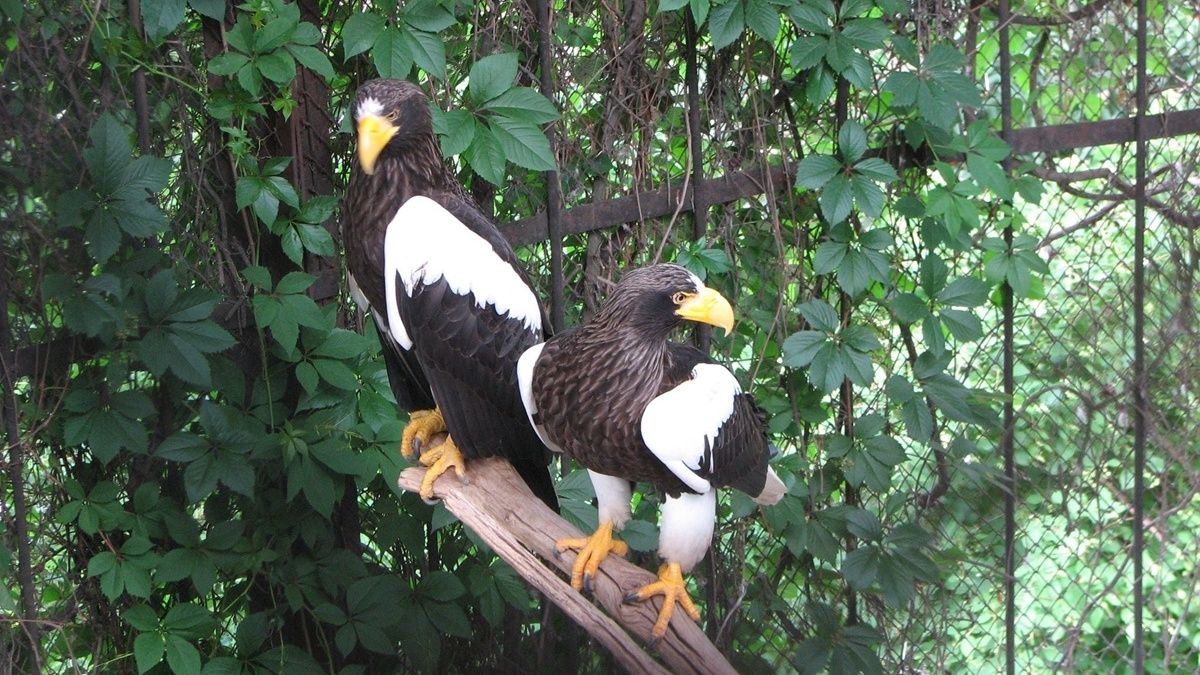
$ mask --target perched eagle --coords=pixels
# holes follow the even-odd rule
[[[548,335],[544,312],[510,245],[462,188],[443,160],[433,131],[428,98],[411,82],[380,78],[365,83],[357,90],[352,111],[356,122],[357,166],[353,167],[344,210],[344,235],[351,290],[359,305],[372,312],[379,333],[391,387],[400,407],[412,412],[400,448],[409,459],[438,432],[449,431],[448,441],[419,457],[429,468],[421,487],[422,497],[431,498],[434,479],[452,467],[462,477],[466,459],[498,455],[507,458],[538,497],[555,509],[557,501],[546,462],[547,450],[527,421],[515,376],[518,356]]]
[[[742,392],[732,373],[695,348],[667,340],[684,319],[732,329],[734,318],[730,303],[716,291],[705,287],[698,277],[678,265],[662,264],[631,271],[621,280],[602,309],[588,323],[531,348],[521,356],[518,368],[522,397],[531,422],[550,448],[567,453],[588,469],[598,500],[600,526],[589,538],[558,541],[559,550],[580,549],[571,579],[577,591],[586,586],[609,551],[623,556],[628,547],[612,537],[629,519],[632,482],[647,482],[666,495],[661,512],[658,581],[626,596],[627,603],[662,594],[666,600],[653,630],[656,638],[664,635],[676,601],[697,621],[700,616],[686,590],[682,576],[704,557],[714,531],[717,487],[733,487],[751,495],[760,505],[779,502],[786,488],[768,465],[770,449],[760,411],[749,395]]]

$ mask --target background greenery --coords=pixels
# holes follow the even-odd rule
[[[565,239],[567,321],[586,318],[624,268],[658,259],[681,261],[732,297],[741,321],[713,347],[768,410],[790,496],[763,512],[738,495],[723,497],[717,542],[695,577],[709,635],[743,672],[995,672],[1003,667],[1003,495],[999,435],[1002,286],[1015,294],[1018,670],[1126,670],[1131,658],[1132,146],[1108,146],[1013,162],[999,137],[996,15],[988,6],[870,0],[683,0],[553,3],[553,92],[540,96],[534,10],[524,3],[179,0],[77,3],[0,1],[3,58],[0,325],[7,460],[0,567],[4,665],[14,671],[209,673],[606,670],[609,658],[549,614],[514,575],[447,514],[395,489],[400,427],[374,337],[347,300],[336,216],[351,156],[346,106],[354,85],[373,76],[412,77],[432,93],[443,151],[478,200],[503,225],[544,208],[546,170],[556,167],[567,207],[729,173],[786,162],[795,183],[707,209],[704,237],[695,239],[688,212]],[[1195,308],[1200,143],[1184,136],[1152,143],[1146,321],[1150,360],[1146,630],[1151,668],[1173,672],[1200,669],[1195,598],[1200,537]],[[1022,127],[1132,115],[1133,7],[1100,3],[1084,14],[1044,0],[1014,3],[1014,125]],[[1151,2],[1151,102],[1155,112],[1197,108],[1200,36],[1194,8]],[[653,564],[657,498],[641,497],[627,537],[640,563]],[[596,520],[585,475],[563,466],[560,490],[566,516],[585,525]],[[689,129],[686,75],[688,26],[695,26],[700,129]],[[543,242],[520,250],[547,298],[549,249]]]

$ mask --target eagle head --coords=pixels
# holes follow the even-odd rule
[[[688,320],[717,326],[729,333],[734,326],[734,315],[730,303],[716,290],[706,287],[698,277],[683,267],[675,264],[659,264],[633,270],[627,273],[616,286],[605,306],[604,313],[610,313],[610,320],[623,320],[655,332],[668,333],[684,320]]]
[[[356,92],[352,110],[356,124],[356,144],[359,164],[365,173],[373,175],[378,159],[386,152],[411,146],[431,138],[433,134],[431,115],[427,96],[418,86],[405,80],[393,79],[373,79],[361,85]]]

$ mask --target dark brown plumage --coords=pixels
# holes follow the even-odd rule
[[[565,452],[589,469],[598,500],[599,527],[589,538],[560,540],[558,548],[579,550],[572,576],[573,587],[583,589],[610,551],[620,554],[627,548],[611,536],[630,519],[631,482],[648,482],[665,495],[661,514],[659,554],[664,560],[658,580],[626,598],[637,602],[662,593],[667,599],[652,632],[656,638],[664,635],[677,602],[696,620],[700,616],[687,593],[682,576],[704,557],[714,530],[717,488],[729,486],[744,491],[761,504],[776,504],[787,489],[767,464],[771,453],[760,411],[729,371],[695,348],[669,341],[670,333],[686,319],[732,328],[734,315],[728,302],[687,270],[676,265],[657,265],[628,272],[616,287],[607,302],[591,321],[527,351],[518,365],[523,400],[535,428],[551,448]]]
[[[344,210],[343,234],[352,289],[373,315],[380,335],[392,390],[401,409],[416,411],[437,407],[454,444],[465,459],[498,455],[508,458],[536,495],[554,508],[558,507],[546,461],[546,450],[525,418],[516,382],[515,365],[520,353],[546,336],[544,314],[510,245],[466,193],[443,160],[432,125],[428,99],[415,84],[398,80],[372,80],[359,87],[352,107],[357,129],[358,161],[353,167]],[[415,414],[405,439],[416,429],[419,439],[437,431],[436,425],[423,425]]]

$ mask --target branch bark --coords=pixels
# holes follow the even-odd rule
[[[630,635],[649,636],[662,602],[658,599],[629,605],[622,603],[626,593],[655,580],[655,575],[619,558],[607,558],[594,581],[594,597],[609,615],[602,613],[532,554],[568,573],[576,555],[572,552],[556,554],[555,540],[583,535],[533,496],[510,465],[501,459],[484,459],[471,462],[466,484],[447,474],[434,483],[434,492],[457,517],[485,541],[531,585],[543,593],[613,654],[620,664],[632,673],[663,673],[667,672],[633,641]],[[735,674],[735,670],[698,627],[679,610],[673,616],[666,636],[654,645],[670,672],[698,674]],[[403,489],[416,492],[426,469],[416,466],[403,471],[398,482]]]

